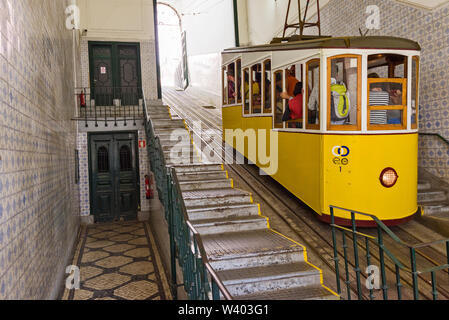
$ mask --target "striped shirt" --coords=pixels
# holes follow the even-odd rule
[[[389,93],[384,91],[370,91],[369,101],[369,105],[372,106],[385,106],[389,105]],[[371,110],[370,113],[370,124],[387,124],[387,110]]]

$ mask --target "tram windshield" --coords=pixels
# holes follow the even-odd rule
[[[372,130],[407,129],[407,75],[408,57],[394,54],[375,54],[368,57],[368,129]]]

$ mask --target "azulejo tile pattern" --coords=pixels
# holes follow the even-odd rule
[[[0,0],[0,299],[45,299],[55,297],[57,290],[57,279],[63,274],[79,225],[78,190],[75,179],[76,124],[70,120],[74,109],[73,88],[72,32],[66,29],[64,11],[68,1],[42,0],[37,1],[17,0]]]
[[[331,0],[321,11],[322,34],[336,36],[359,36],[359,28],[365,29],[366,21],[369,15],[365,12],[368,5],[377,5],[380,10],[380,30],[370,30],[369,35],[384,35],[408,38],[417,41],[422,47],[420,86],[420,131],[438,133],[449,140],[449,6],[447,5],[433,11],[422,9],[391,0]],[[442,178],[449,179],[449,149],[433,137],[421,137],[419,145],[419,165]],[[314,32],[311,28],[309,32]]]
[[[146,223],[136,222],[131,221],[102,224],[98,224],[84,228],[83,234],[73,259],[73,264],[80,267],[80,289],[64,290],[63,299],[78,300],[117,299],[122,300],[162,300],[171,299],[165,275],[160,263],[157,249],[154,245]]]

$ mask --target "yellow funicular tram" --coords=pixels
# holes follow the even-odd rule
[[[321,37],[309,40],[229,49],[222,52],[223,96],[223,140],[266,172],[315,211],[323,221],[330,221],[330,205],[346,208],[375,215],[387,225],[395,225],[408,220],[417,212],[418,146],[418,99],[420,46],[415,42],[407,39],[377,36],[333,38]],[[288,117],[293,89],[299,81],[303,88],[302,96],[296,96],[303,116]],[[277,170],[267,170],[267,163],[258,156],[264,152],[277,152]],[[336,223],[349,224],[350,213],[336,210]],[[252,129],[258,132],[262,129],[266,129],[266,136],[255,134],[257,141],[250,141],[248,133]],[[370,226],[373,222],[364,217],[356,222],[361,226]],[[278,139],[270,140],[273,134]]]

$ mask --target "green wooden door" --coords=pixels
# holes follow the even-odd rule
[[[101,222],[119,220],[129,220],[136,219],[139,200],[138,169],[138,158],[136,144],[136,133],[116,133],[114,134],[91,134],[89,138],[90,142],[90,150],[89,154],[90,162],[91,210],[96,222]]]
[[[138,99],[140,98],[141,78],[140,51],[140,45],[136,43],[104,42],[89,42],[90,78],[92,96],[97,106],[113,106],[113,99],[120,99],[122,105],[138,105]]]

